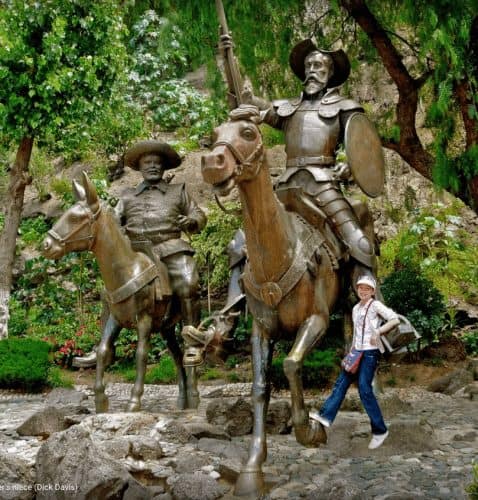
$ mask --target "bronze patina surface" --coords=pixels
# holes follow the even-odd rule
[[[306,446],[315,446],[326,441],[326,435],[319,422],[310,419],[305,405],[301,377],[301,370],[304,358],[320,340],[328,327],[330,313],[340,293],[340,279],[328,240],[333,234],[323,235],[296,214],[287,210],[274,193],[258,124],[260,112],[252,106],[242,106],[231,113],[231,120],[215,130],[216,141],[211,153],[202,157],[202,171],[205,181],[213,185],[216,192],[223,195],[238,187],[242,206],[248,258],[244,279],[248,305],[254,318],[252,332],[254,428],[247,461],[236,484],[236,495],[260,494],[263,487],[262,465],[266,458],[267,452],[265,419],[271,391],[269,372],[275,342],[282,338],[296,339],[284,362],[284,371],[290,383],[292,407],[292,418],[296,439]]]
[[[199,402],[199,397],[194,369],[184,367],[182,363],[183,354],[175,335],[175,326],[181,319],[184,324],[197,325],[199,319],[198,288],[198,275],[192,249],[180,236],[181,231],[194,232],[200,230],[205,223],[205,215],[187,193],[184,185],[169,185],[162,180],[164,170],[179,165],[180,159],[170,146],[156,141],[145,141],[134,146],[126,154],[127,165],[142,171],[144,182],[131,191],[120,202],[115,215],[102,206],[94,187],[84,173],[82,185],[74,182],[73,187],[78,202],[65,212],[43,241],[43,252],[46,257],[56,259],[71,251],[91,250],[96,256],[105,285],[109,316],[103,329],[101,342],[97,350],[97,367],[95,389],[96,408],[98,412],[107,411],[108,405],[103,379],[105,368],[114,360],[114,342],[122,327],[137,329],[138,335],[136,379],[128,407],[129,412],[139,410],[144,384],[149,338],[152,332],[160,332],[166,341],[177,368],[179,389],[178,408],[196,408]],[[125,223],[126,236],[118,225],[118,218]]]

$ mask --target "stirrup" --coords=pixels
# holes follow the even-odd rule
[[[201,365],[204,361],[204,349],[195,346],[191,346],[186,348],[183,358],[183,362],[184,366],[196,366]]]

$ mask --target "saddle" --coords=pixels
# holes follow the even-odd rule
[[[318,206],[313,197],[307,194],[301,187],[295,186],[287,186],[276,189],[276,194],[278,198],[288,211],[296,213],[312,226],[320,231],[325,241],[325,247],[329,254],[333,256],[333,260],[334,268],[338,269],[341,261],[348,261],[350,255],[348,249],[347,245],[330,224],[327,216],[322,209]],[[367,207],[362,201],[346,198],[358,219],[360,225],[366,233],[369,222],[370,215]],[[373,242],[374,236],[367,234]]]

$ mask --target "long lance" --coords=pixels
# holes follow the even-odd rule
[[[238,62],[234,54],[233,49],[232,37],[229,31],[222,0],[215,0],[216,9],[220,25],[221,35],[229,35],[231,42],[230,46],[226,48],[223,53],[224,61],[224,68],[228,89],[228,101],[230,109],[233,109],[237,107],[241,104],[241,95],[243,88],[243,81],[240,72]]]

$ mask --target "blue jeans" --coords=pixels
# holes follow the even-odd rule
[[[335,384],[331,394],[324,403],[319,414],[332,423],[335,418],[344,399],[348,389],[354,380],[358,379],[358,388],[361,401],[370,419],[372,432],[373,435],[379,435],[387,432],[387,428],[384,422],[382,414],[372,388],[372,383],[380,355],[380,351],[376,349],[364,351],[359,368],[356,374],[351,374],[342,370]]]

